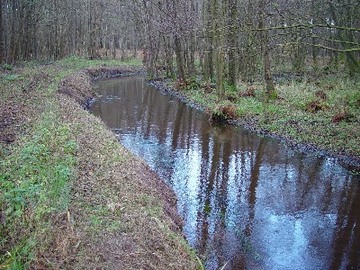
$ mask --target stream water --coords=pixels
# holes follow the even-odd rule
[[[119,79],[103,81],[97,84],[100,96],[91,108],[92,113],[101,117],[106,124],[113,130],[121,143],[130,150],[143,158],[174,190],[178,198],[178,211],[184,220],[183,231],[190,245],[196,249],[205,262],[206,269],[211,270],[219,269],[227,263],[226,269],[305,269],[360,269],[360,180],[330,159],[295,152],[274,139],[264,138],[240,128],[231,126],[219,127],[210,125],[205,114],[161,93],[149,85],[140,76]]]

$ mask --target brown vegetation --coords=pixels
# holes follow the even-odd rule
[[[316,97],[320,99],[325,100],[327,99],[327,95],[324,91],[320,90],[316,92],[315,95]]]
[[[315,113],[319,111],[326,110],[328,108],[326,104],[325,104],[320,100],[314,100],[310,102],[306,105],[306,111],[308,112]]]
[[[332,118],[332,122],[334,123],[338,123],[342,121],[351,122],[354,117],[353,115],[346,111],[343,111],[337,114]]]
[[[210,111],[210,121],[216,123],[225,123],[230,120],[234,120],[237,118],[236,107],[235,105],[231,104],[226,104],[224,105],[218,105],[214,110]]]
[[[244,97],[255,97],[255,92],[256,90],[254,86],[249,86],[246,90],[245,92],[239,92],[239,96]]]
[[[184,79],[180,78],[181,79],[176,80],[175,84],[175,88],[178,90],[181,90],[186,88],[188,84],[187,83]]]
[[[80,104],[84,104],[87,100],[94,96],[94,92],[92,90],[92,80],[89,74],[84,72],[85,71],[81,71],[79,72],[74,74],[66,78],[60,83],[58,91],[59,93],[67,95],[71,97],[77,102]]]
[[[77,139],[80,147],[78,151],[79,161],[78,166],[79,170],[78,177],[73,188],[70,215],[71,225],[76,234],[76,241],[71,243],[71,238],[66,243],[73,247],[79,244],[74,254],[66,254],[65,259],[76,269],[102,268],[115,269],[197,269],[184,245],[175,235],[181,233],[181,220],[176,212],[176,197],[172,190],[142,161],[135,157],[120,145],[111,131],[105,129],[100,121],[94,117],[83,113],[81,108],[75,104],[70,98],[59,97],[63,117],[72,127],[80,129]],[[101,227],[91,223],[97,210],[106,212],[100,213],[98,218],[102,225]],[[65,241],[61,240],[60,245]]]
[[[13,86],[9,83],[3,85],[2,89],[0,89],[0,94],[2,97],[0,100],[0,144],[5,143],[10,143],[14,142],[23,129],[32,119],[36,117],[36,105],[31,102],[31,100],[39,100],[38,94],[34,92],[37,88],[49,84],[51,81],[48,74],[43,71],[41,71],[33,75],[33,77],[25,81],[20,92],[14,91]]]

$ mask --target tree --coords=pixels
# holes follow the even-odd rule
[[[261,31],[261,47],[263,67],[263,77],[266,99],[269,99],[273,94],[275,90],[275,88],[272,77],[271,72],[271,66],[270,49],[268,45],[268,31],[266,31],[265,14],[266,16],[266,7],[267,5],[266,0],[260,0],[259,3],[259,28]]]
[[[237,0],[228,0],[228,22],[227,24],[228,32],[228,75],[229,85],[234,88],[236,88],[237,76],[237,53],[236,55],[237,49],[237,38],[238,34],[237,29],[237,23],[238,11]]]
[[[4,59],[4,39],[3,30],[3,8],[4,10],[3,4],[3,0],[0,0],[0,64],[3,63]]]

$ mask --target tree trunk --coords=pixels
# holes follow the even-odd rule
[[[217,85],[218,97],[219,101],[223,100],[225,95],[224,80],[224,73],[225,61],[224,54],[225,56],[224,49],[221,47],[217,49],[217,58],[216,71],[217,79],[216,81]]]
[[[253,81],[257,68],[256,63],[257,63],[256,54],[257,56],[256,47],[256,43],[258,39],[255,33],[251,31],[251,28],[255,28],[254,15],[255,11],[254,4],[254,0],[247,0],[247,8],[245,18],[246,27],[245,25],[244,49],[240,49],[239,55],[240,59],[239,64],[239,73],[241,74],[243,81],[248,82]]]
[[[346,58],[346,65],[349,71],[350,76],[352,76],[356,74],[356,73],[360,73],[360,62],[356,59],[355,54],[355,52],[347,51],[345,52]],[[345,35],[340,31],[342,30],[337,30],[338,40],[342,41],[342,45],[345,50],[350,48],[348,41],[353,42],[354,42],[354,39],[351,31],[346,31]],[[344,21],[344,24],[348,27],[352,27],[350,9],[349,7],[345,12],[342,17]],[[336,14],[336,9],[334,5],[331,1],[328,1],[329,5],[331,14],[336,25],[339,22],[338,17]],[[349,2],[349,6],[351,6],[350,4]]]
[[[225,27],[225,19],[227,12],[226,8],[226,4],[221,1],[214,0],[213,7],[213,16],[216,22],[214,26],[215,39],[214,43],[216,47],[216,77],[218,96],[219,100],[223,100],[225,95],[224,82],[225,54],[224,50],[225,40],[224,25]]]
[[[318,50],[315,45],[316,43],[316,39],[314,36],[312,39],[312,56],[313,66],[313,70],[316,71],[318,70],[318,63],[317,58],[318,54]],[[313,24],[316,24],[317,22],[317,13],[318,15],[317,9],[315,4],[315,0],[312,0],[311,4],[311,8],[313,13]],[[315,35],[314,30],[311,31],[313,31],[312,34]]]
[[[228,27],[229,31],[228,38],[229,49],[228,56],[228,69],[229,85],[234,88],[236,88],[237,74],[237,61],[236,57],[237,45],[237,7],[237,0],[229,0],[228,5],[229,3],[228,9],[230,14],[229,15]]]
[[[275,88],[272,77],[271,72],[271,61],[269,52],[268,39],[268,32],[265,28],[265,16],[266,4],[266,0],[260,0],[259,5],[259,29],[261,29],[261,47],[263,62],[263,79],[265,87],[265,92],[266,100],[268,100],[273,94],[275,90]]]
[[[203,69],[204,77],[205,80],[212,80],[214,76],[213,55],[214,57],[214,21],[215,17],[213,17],[214,13],[213,11],[216,0],[209,0],[207,5],[206,7],[206,11],[204,14],[204,19],[206,22],[206,42],[204,56],[204,65]]]
[[[165,48],[164,47],[165,52],[166,72],[166,76],[171,78],[175,79],[175,76],[173,68],[173,58],[172,51],[170,46],[170,42],[167,37],[163,37]]]
[[[193,75],[196,73],[195,62],[196,44],[196,40],[195,36],[194,29],[193,30],[190,34],[189,43],[189,55],[188,66],[188,70],[191,75]],[[191,11],[194,16],[196,13],[196,8],[195,1],[193,0],[191,0]]]
[[[174,39],[175,47],[175,51],[177,67],[177,75],[178,75],[177,79],[180,80],[184,80],[186,79],[185,74],[183,59],[182,53],[181,42],[179,37],[176,33]]]
[[[18,18],[19,7],[16,1],[13,1],[12,6],[12,21],[11,25],[10,42],[10,55],[9,59],[11,63],[15,63],[15,62],[18,58],[19,51],[18,32],[19,28],[20,30],[19,23],[19,16]]]
[[[0,0],[0,63],[1,65],[4,61],[4,38],[3,21],[3,0]]]

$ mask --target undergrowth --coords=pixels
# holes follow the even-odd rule
[[[343,75],[324,75],[318,78],[305,77],[300,80],[283,80],[276,85],[276,95],[267,102],[264,102],[263,87],[260,83],[249,84],[239,83],[236,88],[230,87],[225,84],[225,94],[222,100],[218,98],[215,86],[205,82],[190,83],[181,89],[182,93],[192,100],[205,107],[210,115],[222,115],[228,111],[230,116],[224,117],[233,120],[235,115],[237,120],[254,124],[259,128],[288,138],[298,143],[305,143],[314,144],[324,149],[339,153],[360,156],[359,138],[360,130],[359,126],[360,118],[360,80],[356,78],[349,78]]]
[[[61,60],[56,64],[58,64],[65,67],[69,67],[73,68],[80,69],[91,67],[110,66],[122,66],[126,65],[131,66],[139,66],[143,65],[141,59],[134,58],[126,61],[112,60],[91,60],[87,58],[83,57],[74,56],[70,56]]]

